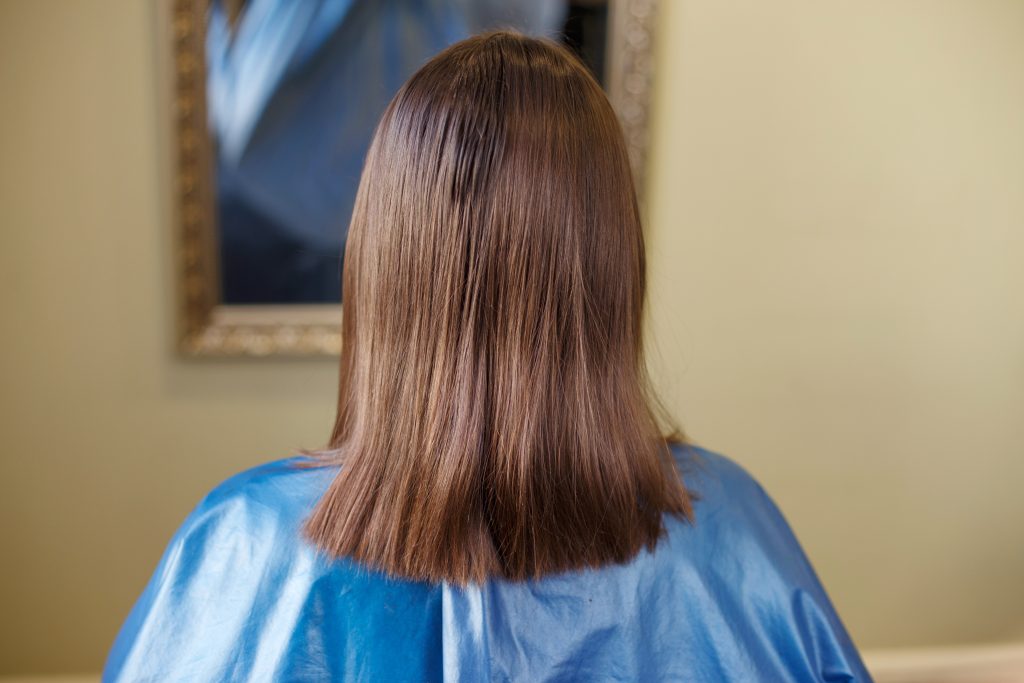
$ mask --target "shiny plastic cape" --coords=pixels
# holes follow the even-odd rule
[[[346,560],[328,560],[300,536],[300,525],[336,473],[337,468],[296,468],[297,458],[270,463],[239,474],[214,489],[189,516],[173,538],[151,580],[123,626],[108,657],[103,681],[628,681],[870,681],[869,674],[789,526],[760,485],[739,466],[720,455],[691,446],[674,451],[689,488],[697,492],[694,525],[667,518],[667,534],[653,553],[644,551],[627,564],[558,575],[522,584],[496,580],[466,588],[391,579]]]

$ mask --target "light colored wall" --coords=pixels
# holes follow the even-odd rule
[[[664,0],[650,191],[654,363],[666,397],[696,440],[735,456],[761,478],[787,512],[860,645],[873,647],[1024,637],[1024,552],[1021,499],[1024,379],[1021,253],[1024,219],[1024,3],[981,0],[847,3]],[[177,523],[208,488],[237,469],[323,442],[333,414],[335,363],[327,360],[183,361],[173,355],[168,170],[159,90],[153,2],[0,2],[0,318],[2,322],[0,413],[5,449],[0,465],[0,673],[95,670]]]
[[[171,344],[174,304],[167,189],[170,185],[158,109],[154,2],[57,0],[52,2],[6,2],[0,8],[0,315],[3,326],[0,393],[4,450],[0,464],[0,673],[98,671],[119,625],[147,579],[171,533],[204,492],[235,470],[288,455],[295,446],[319,446],[327,438],[333,416],[336,363],[330,360],[188,361],[176,358]]]
[[[787,513],[859,644],[875,647],[1024,637],[1024,229],[1024,2],[988,0],[813,2],[806,0],[664,0],[649,203],[655,361],[667,399],[697,440],[734,456],[760,477]]]

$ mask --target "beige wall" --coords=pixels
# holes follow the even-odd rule
[[[873,647],[1024,637],[1024,67],[1024,2],[1017,0],[858,2],[665,0],[649,197],[655,343],[665,396],[697,440],[730,453],[758,475],[788,514],[858,642]]]
[[[983,0],[846,3],[664,0],[650,191],[654,363],[667,399],[696,440],[733,455],[761,478],[787,512],[860,645],[874,647],[1024,637],[1024,502],[1016,490],[1024,479],[1024,316],[1022,310],[1024,242],[1024,2]],[[203,492],[235,470],[323,441],[333,416],[334,361],[183,361],[172,353],[173,275],[169,258],[168,186],[152,3],[136,1],[0,2],[0,291],[3,326],[0,395],[5,450],[0,465],[0,673],[95,670],[174,528]]]
[[[294,446],[319,446],[331,427],[336,370],[334,361],[192,362],[176,359],[171,345],[174,301],[166,188],[170,186],[158,114],[154,3],[139,0],[24,2],[2,4],[0,23],[0,293],[4,334],[1,358],[4,455],[0,459],[0,672],[98,670],[114,635],[177,524],[207,489],[237,469],[287,455]]]

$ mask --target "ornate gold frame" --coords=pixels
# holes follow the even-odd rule
[[[229,306],[220,303],[214,197],[212,154],[206,123],[204,56],[205,10],[208,0],[174,0],[170,18],[172,51],[174,152],[176,156],[175,193],[180,315],[178,346],[185,355],[199,356],[336,355],[340,349],[340,305],[268,306]],[[647,126],[652,74],[652,47],[657,0],[609,0],[611,7],[608,75],[609,96],[621,119],[638,185],[642,186],[647,140]]]

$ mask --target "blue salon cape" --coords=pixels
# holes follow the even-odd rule
[[[393,580],[346,560],[327,560],[300,536],[300,525],[336,473],[337,468],[297,469],[295,458],[262,465],[231,478],[212,491],[183,523],[117,638],[106,665],[103,681],[525,681],[870,681],[869,674],[787,523],[760,485],[729,459],[690,445],[675,452],[689,487],[698,493],[695,525],[667,519],[667,535],[653,553],[644,551],[628,564],[564,574],[519,584],[496,580],[468,588]]]

